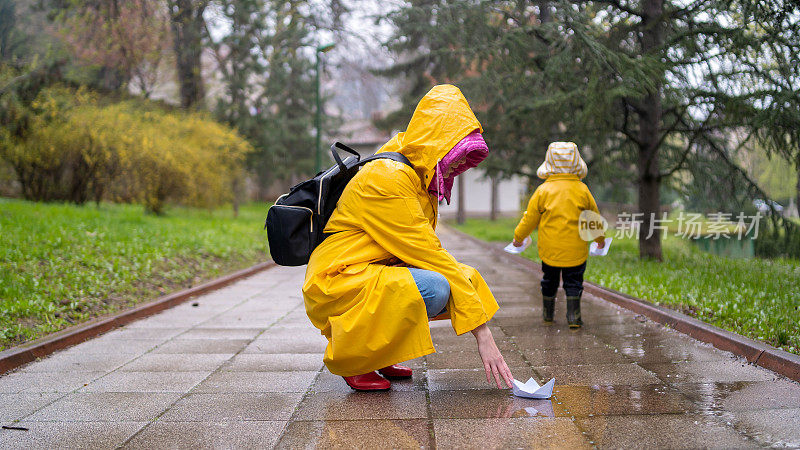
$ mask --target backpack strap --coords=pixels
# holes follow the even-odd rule
[[[360,154],[353,149],[342,143],[337,141],[331,147],[331,153],[336,163],[340,168],[340,172],[343,173],[347,170],[346,166],[336,150],[338,148],[354,155],[358,161],[355,165],[355,167],[359,167],[371,161],[379,159],[388,159],[405,164],[413,169],[414,167],[405,155],[398,152],[386,152],[374,154],[363,159],[360,158]]]
[[[388,159],[405,164],[413,169],[414,167],[411,163],[406,156],[398,152],[385,152],[381,153],[375,154],[360,160],[357,164],[358,167],[368,162],[379,159]]]
[[[331,152],[334,159],[336,163],[339,166],[341,174],[346,171],[346,167],[341,158],[336,150],[338,148],[347,152],[355,156],[357,160],[360,160],[360,155],[358,152],[342,143],[337,141],[331,147]]]

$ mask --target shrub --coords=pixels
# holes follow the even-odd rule
[[[161,213],[167,201],[192,206],[211,207],[229,200],[232,194],[231,186],[235,177],[240,176],[245,155],[252,149],[235,131],[214,121],[203,113],[172,110],[152,102],[133,99],[110,103],[83,89],[76,90],[63,87],[52,87],[42,91],[31,105],[32,113],[27,133],[21,137],[13,137],[6,131],[0,150],[0,155],[13,166],[22,187],[23,197],[33,200],[63,200],[78,203],[105,198],[115,201],[140,202],[151,212]]]
[[[775,216],[769,216],[762,222],[757,239],[754,240],[754,249],[756,256],[767,258],[787,258],[800,259],[800,225],[797,224],[787,219]]]

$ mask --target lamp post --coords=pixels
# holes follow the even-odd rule
[[[315,163],[315,170],[317,173],[322,170],[321,165],[321,111],[322,107],[320,82],[321,60],[320,55],[333,49],[335,45],[333,42],[328,44],[320,45],[316,47],[316,112],[315,116],[316,128],[316,140]]]

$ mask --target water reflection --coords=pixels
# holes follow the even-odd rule
[[[279,446],[285,448],[371,448],[377,447],[388,448],[431,448],[431,446],[427,420],[405,420],[393,419],[391,420],[327,420],[323,422],[294,422]]]
[[[554,415],[552,400],[545,400],[547,401],[540,402],[533,406],[526,407],[516,411],[511,417],[542,417],[551,418],[555,417],[555,413]]]

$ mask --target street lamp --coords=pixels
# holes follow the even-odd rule
[[[328,44],[320,45],[316,47],[316,113],[315,122],[316,120],[316,141],[315,164],[315,168],[316,174],[322,170],[321,163],[321,113],[322,115],[320,79],[321,63],[320,55],[333,49],[335,45],[333,42]]]

